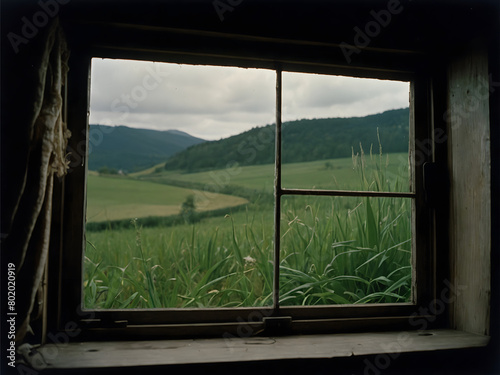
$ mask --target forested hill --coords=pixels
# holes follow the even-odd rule
[[[409,108],[403,108],[363,117],[298,120],[284,123],[282,134],[282,159],[283,163],[297,162],[348,157],[352,155],[352,148],[359,150],[360,142],[366,152],[373,146],[377,153],[379,143],[377,134],[378,130],[384,153],[399,152],[404,152],[408,150],[409,115]],[[273,163],[275,150],[274,137],[274,125],[268,125],[263,127],[254,128],[241,134],[217,141],[206,142],[192,146],[168,159],[165,165],[166,170],[184,170],[190,172],[209,169],[224,168],[230,162],[237,162],[241,165],[248,165]]]
[[[150,167],[164,161],[174,154],[192,145],[206,141],[180,131],[174,130],[161,131],[145,129],[139,129],[122,126],[113,127],[98,125],[90,125],[89,142],[89,170],[98,170],[103,167],[130,172],[136,171]]]

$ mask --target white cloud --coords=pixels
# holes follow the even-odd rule
[[[178,129],[205,139],[217,139],[236,134],[256,126],[261,126],[274,122],[275,90],[275,72],[269,70],[156,63],[126,60],[94,59],[92,65],[91,94],[91,115],[90,122],[111,125],[123,125],[161,130]],[[408,83],[284,72],[283,77],[283,117],[285,121],[300,118],[362,116],[390,109],[408,107]]]
[[[283,114],[284,120],[293,120],[299,118],[346,117],[362,116],[382,112],[391,109],[407,107],[409,98],[409,83],[403,82],[336,76],[284,72],[283,77]]]

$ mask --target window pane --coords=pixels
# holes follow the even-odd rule
[[[410,175],[408,165],[409,151],[409,82],[402,82],[285,72],[283,76],[282,184],[283,188],[290,188],[410,192]]]
[[[313,305],[409,302],[411,298],[411,251],[412,247],[411,214],[412,199],[403,198],[329,197],[295,196],[283,196],[282,201],[281,221],[280,278],[280,305]]]
[[[271,165],[255,166],[259,152],[274,151],[274,132],[270,136],[268,127],[254,129],[256,140],[252,142],[238,138],[256,126],[269,124],[274,118],[275,72],[262,70],[168,64],[134,61],[93,59],[92,78],[89,172],[87,190],[87,220],[83,291],[85,308],[195,308],[265,306],[272,304],[273,205],[272,186],[274,171]]]

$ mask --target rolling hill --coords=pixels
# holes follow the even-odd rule
[[[353,149],[358,151],[361,144],[367,153],[372,145],[378,153],[379,137],[384,153],[408,152],[409,126],[409,108],[403,108],[363,117],[312,119],[304,119],[283,123],[282,140],[282,163],[304,162],[327,159],[350,157]],[[209,141],[191,146],[168,159],[165,165],[165,169],[192,172],[223,168],[235,162],[242,166],[267,164],[274,163],[275,146],[274,141],[274,125],[269,125],[262,127],[257,127],[243,133],[217,141]]]
[[[90,125],[89,142],[89,170],[97,170],[105,166],[111,168],[132,172],[145,169],[159,163],[163,162],[171,156],[188,147],[205,141],[178,130],[159,131],[155,130],[130,128],[125,126],[118,126],[114,127],[99,125]]]

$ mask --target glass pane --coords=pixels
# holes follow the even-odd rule
[[[405,198],[329,197],[294,196],[283,196],[282,201],[281,221],[280,278],[280,305],[315,305],[410,302],[411,298],[411,257],[412,241],[411,210],[412,200]]]
[[[402,82],[311,74],[283,72],[283,79],[282,183],[283,188],[319,189],[410,192],[410,175],[408,165],[409,151],[409,82]]]
[[[85,309],[144,308],[194,308],[267,306],[272,304],[273,204],[272,187],[274,172],[271,164],[256,166],[257,153],[274,152],[274,133],[269,136],[270,126],[255,128],[269,123],[274,117],[275,72],[262,70],[168,64],[134,61],[93,59],[92,77],[89,172],[87,190],[87,219],[83,290]],[[249,136],[255,136],[256,142],[246,141]]]

